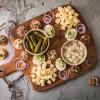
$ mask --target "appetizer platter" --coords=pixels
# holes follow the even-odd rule
[[[74,6],[70,5],[63,5],[65,6],[58,7],[39,16],[35,17],[30,20],[23,23],[14,28],[9,34],[10,37],[9,37],[14,49],[15,53],[15,54],[12,60],[6,64],[2,65],[4,67],[5,71],[5,75],[6,75],[16,70],[23,71],[25,75],[27,75],[29,78],[32,84],[33,88],[37,91],[44,91],[71,80],[72,79],[78,77],[83,74],[84,74],[94,67],[94,66],[97,62],[97,56],[95,43],[92,36],[90,31],[85,22],[83,18],[79,12]],[[5,59],[8,55],[6,50],[2,49],[1,51],[0,49],[0,60]],[[5,37],[2,42],[0,39],[0,44],[5,44],[8,42],[6,37]],[[8,71],[8,73],[6,69],[10,70]]]

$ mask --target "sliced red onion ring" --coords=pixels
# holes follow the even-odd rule
[[[16,58],[13,62],[13,65],[15,65],[16,61],[24,61],[20,58]]]
[[[25,70],[23,69],[28,68],[29,65],[26,63],[20,58],[16,58],[13,63],[15,66],[17,70]],[[20,64],[22,64],[21,66],[20,68]],[[18,61],[17,62],[17,60],[18,60]],[[16,61],[16,62],[15,63],[15,61]]]
[[[15,65],[17,70],[25,70],[23,69],[28,68],[29,65],[23,61],[18,61],[18,63],[17,61]],[[20,64],[22,64],[21,66],[20,68]]]
[[[77,32],[81,34],[84,34],[86,32],[86,28],[85,28],[84,24],[78,24],[76,27]]]
[[[44,18],[47,20],[52,20],[52,17],[49,15],[44,15]]]
[[[17,62],[16,62],[15,66],[17,70],[24,70],[25,68],[24,64],[23,66],[23,61],[19,61]],[[22,64],[21,66],[20,68],[20,64]]]
[[[51,16],[47,15],[44,15],[43,20],[46,24],[49,24],[50,23],[52,19]]]
[[[51,17],[49,14],[45,14],[43,17],[43,21],[47,24],[49,24],[52,20],[54,17],[54,13],[52,11],[48,11],[53,15]]]
[[[70,76],[68,71],[66,71],[66,79],[69,79]]]
[[[62,80],[67,80],[69,77],[68,73],[66,71],[62,71],[58,73],[59,78]]]
[[[84,34],[86,30],[84,29],[86,28],[80,27],[79,27],[77,31],[81,34]]]
[[[54,12],[52,11],[48,11],[53,15],[51,17],[53,20],[54,16]]]

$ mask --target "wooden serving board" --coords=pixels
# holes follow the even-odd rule
[[[91,69],[92,69],[97,62],[97,56],[95,43],[92,37],[91,33],[84,20],[83,19],[83,18],[76,8],[72,6],[73,9],[80,14],[79,17],[78,17],[81,22],[82,23],[84,24],[86,28],[86,33],[84,34],[88,34],[90,37],[90,41],[89,43],[85,45],[87,49],[87,58],[85,58],[91,62],[91,64],[89,66],[85,65],[85,60],[82,64],[78,65],[80,66],[80,70],[79,73],[75,74],[70,74],[70,75],[69,79],[65,81],[61,80],[57,77],[57,80],[53,83],[49,85],[47,85],[43,87],[39,86],[32,82],[32,78],[30,77],[31,73],[31,71],[34,65],[33,65],[31,57],[29,58],[27,62],[30,66],[29,68],[24,70],[24,72],[23,70],[24,74],[28,76],[32,84],[33,88],[37,91],[44,91],[54,87],[72,79],[86,73]],[[50,24],[54,26],[56,31],[56,36],[54,38],[50,39],[50,44],[49,48],[46,53],[45,54],[49,51],[48,50],[56,50],[57,54],[57,57],[61,57],[61,48],[63,44],[64,44],[66,40],[64,36],[65,31],[62,31],[59,24],[58,26],[55,22],[55,17],[52,22]],[[31,19],[31,20],[25,22],[19,25],[12,30],[11,30],[10,34],[9,32],[11,42],[13,45],[14,40],[18,38],[17,36],[16,38],[12,37],[16,34],[16,29],[20,26],[24,25],[25,26],[29,26],[30,22],[34,19],[36,19],[40,21],[42,25],[41,29],[44,29],[42,28],[46,25],[45,24],[43,21],[43,16],[45,14],[40,15]],[[4,65],[3,66],[5,70],[5,75],[6,75],[16,70],[12,64],[13,60],[17,57],[21,55],[20,54],[21,50],[16,50],[15,48],[15,53],[14,57],[11,62],[8,63]],[[82,35],[78,34],[76,38],[78,41]],[[54,13],[55,15],[57,12],[57,8],[56,8],[52,10]],[[70,69],[70,65],[67,66],[69,66],[68,69],[69,71]],[[62,7],[66,6],[68,5],[65,5]],[[30,28],[29,29],[30,31]]]

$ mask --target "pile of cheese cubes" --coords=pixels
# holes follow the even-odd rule
[[[56,72],[57,70],[55,66],[54,67],[54,63],[53,65],[50,60],[49,60],[45,62],[40,65],[36,66],[33,66],[32,73],[31,71],[32,82],[36,83],[37,85],[44,86],[48,84],[49,85],[54,82],[55,82],[57,76]]]
[[[76,41],[76,42],[71,44],[70,42],[71,45],[70,46],[66,46],[64,47],[65,51],[64,53],[65,59],[69,62],[73,64],[76,64],[80,62],[84,57],[85,53],[85,49],[83,45],[80,45],[82,44],[78,41]]]
[[[77,25],[80,21],[78,18],[79,14],[76,12],[75,11],[71,6],[66,6],[68,7],[58,7],[58,11],[55,16],[56,18],[56,22],[55,20],[56,23],[61,25],[61,29],[64,30],[67,28],[72,28],[72,27]]]

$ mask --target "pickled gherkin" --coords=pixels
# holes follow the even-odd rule
[[[33,46],[32,42],[28,36],[26,36],[26,38],[28,42],[32,52],[33,50],[34,52],[34,44]]]
[[[41,47],[42,41],[42,40],[41,38],[37,45],[34,51],[36,53],[38,53]]]
[[[31,51],[31,49],[27,40],[25,40],[25,45],[27,49]]]
[[[32,35],[31,34],[30,38],[34,46],[36,47],[37,44],[36,41],[35,37]]]
[[[36,35],[42,39],[44,39],[46,37],[44,36],[38,32],[34,32],[35,34]]]
[[[48,43],[48,37],[45,37],[42,44],[41,49],[42,52],[46,47]]]

